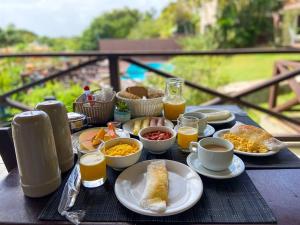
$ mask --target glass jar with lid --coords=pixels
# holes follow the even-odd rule
[[[167,79],[166,84],[165,95],[163,99],[163,106],[165,119],[166,118],[170,120],[177,120],[180,114],[183,114],[185,110],[186,101],[183,97],[182,92],[184,81],[182,78],[171,78]]]

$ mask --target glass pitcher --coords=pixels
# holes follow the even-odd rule
[[[185,104],[186,104],[185,100],[182,95],[182,89],[184,82],[184,80],[180,78],[168,78],[166,82],[165,96],[163,99],[164,117],[170,120],[177,120],[180,114],[183,114],[185,110]]]

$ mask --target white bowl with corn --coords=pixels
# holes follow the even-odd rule
[[[116,170],[122,170],[136,163],[139,159],[141,155],[143,147],[143,144],[139,141],[135,139],[131,138],[117,138],[108,141],[102,144],[99,148],[99,149],[105,156],[106,160],[106,164]]]

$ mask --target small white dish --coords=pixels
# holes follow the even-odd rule
[[[201,197],[203,192],[203,184],[201,179],[198,174],[189,167],[181,163],[170,160],[165,160],[168,172],[169,186],[169,190],[167,208],[165,211],[160,213],[145,209],[140,206],[140,202],[146,183],[146,175],[147,167],[152,160],[148,160],[136,164],[128,168],[121,173],[117,179],[114,188],[117,199],[128,209],[140,214],[150,216],[166,216],[178,214],[189,209],[197,203]]]
[[[205,128],[203,133],[199,133],[198,136],[198,138],[201,138],[208,137],[214,134],[215,130],[215,128],[208,124],[207,124],[206,128]],[[178,126],[177,124],[174,128],[174,129],[177,133],[178,127]]]
[[[269,151],[265,153],[254,153],[250,152],[242,151],[235,149],[234,148],[234,153],[242,155],[251,156],[259,157],[270,156],[278,153],[280,151]],[[214,133],[213,137],[216,137],[223,138],[223,136],[224,134],[229,132],[231,130],[229,129],[222,129],[224,130],[220,130],[215,133]]]
[[[137,137],[139,135],[134,135],[132,131],[134,122],[137,120],[143,120],[147,118],[152,118],[150,117],[141,117],[133,119],[132,119],[128,121],[122,125],[123,130],[127,131],[128,132],[132,135]],[[173,123],[169,120],[165,119],[165,126],[171,128],[175,127],[174,126]]]
[[[141,130],[140,130],[138,135],[140,140],[143,144],[144,148],[148,151],[153,154],[161,154],[165,153],[168,149],[172,147],[176,140],[176,136],[177,134],[175,130],[171,128],[167,127],[148,127]],[[171,138],[164,140],[150,140],[146,138],[143,137],[143,135],[149,132],[153,132],[154,131],[162,131],[167,132],[171,134]]]
[[[110,140],[102,144],[97,148],[105,155],[106,165],[107,165],[118,171],[122,170],[138,162],[139,159],[141,155],[143,147],[143,145],[140,141],[133,138],[117,138]],[[124,156],[110,156],[105,154],[105,148],[110,148],[119,144],[125,144],[136,145],[139,149],[134,153]]]
[[[198,158],[197,153],[192,152],[188,155],[187,159],[187,163],[189,167],[190,167],[201,175],[211,178],[216,179],[227,179],[239,176],[245,170],[245,166],[243,162],[238,156],[234,155],[233,158],[231,165],[226,170],[220,171],[215,171],[209,170],[202,166]]]
[[[226,119],[222,120],[211,121],[207,121],[208,124],[217,125],[223,124],[231,122],[235,120],[235,116],[234,113],[231,112],[231,116]],[[194,111],[196,112],[200,112],[204,114],[206,113],[210,113],[222,111],[223,110],[219,110],[210,108],[205,108],[207,109],[201,109]]]

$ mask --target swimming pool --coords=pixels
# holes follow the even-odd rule
[[[132,80],[139,81],[143,81],[147,78],[146,77],[147,70],[133,64],[130,64],[127,69],[124,75],[121,79],[124,80],[130,79]],[[145,64],[149,66],[152,68],[156,69],[170,72],[173,70],[173,66],[172,64],[157,62],[150,62]]]

